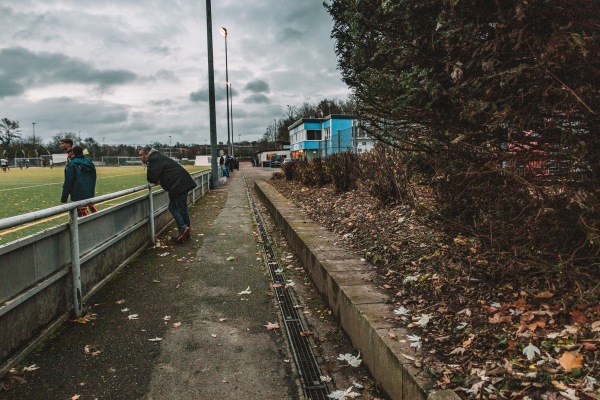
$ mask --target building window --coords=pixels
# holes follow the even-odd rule
[[[361,144],[366,146],[367,144],[367,142],[361,142],[363,143]]]
[[[321,130],[308,130],[306,131],[307,135],[307,140],[321,140]]]

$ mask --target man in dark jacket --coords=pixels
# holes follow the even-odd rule
[[[61,199],[61,203],[66,203],[70,195],[71,201],[78,201],[93,198],[95,193],[96,175],[96,171],[95,166],[91,160],[84,157],[82,146],[74,146],[72,149],[73,155],[65,168],[65,176]],[[77,209],[78,216],[81,217],[88,215],[87,205]],[[95,206],[92,212],[95,212]]]
[[[147,181],[154,184],[161,185],[164,190],[168,192],[169,196],[169,209],[178,227],[178,234],[175,238],[176,242],[181,242],[187,239],[191,236],[191,230],[189,213],[187,205],[187,196],[188,192],[196,187],[196,183],[188,172],[180,165],[172,159],[159,153],[156,149],[147,147],[140,150],[139,154],[142,162],[146,164],[147,168]]]

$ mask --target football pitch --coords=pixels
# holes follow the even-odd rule
[[[64,176],[64,167],[48,168],[32,167],[27,169],[12,168],[6,172],[0,171],[0,219],[14,216],[60,205],[60,201]],[[96,196],[115,192],[147,184],[145,167],[139,166],[113,167],[97,166]],[[0,231],[0,245],[16,239],[67,221],[69,217],[65,214],[43,221],[38,221],[22,226]],[[129,198],[144,194],[136,193],[129,196],[104,202],[97,205],[100,210],[120,203]],[[191,173],[205,169],[207,167],[184,166]]]

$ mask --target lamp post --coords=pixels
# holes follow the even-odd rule
[[[35,128],[36,122],[32,122],[33,132],[33,144],[35,150],[36,139],[35,138]]]
[[[229,104],[230,108],[230,114],[231,134],[231,148],[232,146],[231,156],[234,157],[234,140],[233,119],[233,112],[232,108],[233,92],[231,83],[229,83],[229,88],[230,100]]]
[[[169,157],[171,157],[172,156],[171,151],[172,147],[171,146],[171,135],[169,135]]]
[[[232,146],[230,138],[230,95],[230,85],[228,77],[228,63],[227,40],[227,29],[221,26],[220,32],[224,36],[225,48],[226,73],[226,89],[227,111],[227,135],[228,133],[227,141],[228,155],[232,155]]]
[[[211,152],[211,189],[218,189],[219,185],[218,167],[217,160],[217,136],[216,119],[215,98],[214,75],[214,69],[213,62],[214,58],[213,54],[212,27],[212,21],[211,0],[206,0],[207,38],[207,50],[208,72],[209,98],[209,110],[210,130]]]

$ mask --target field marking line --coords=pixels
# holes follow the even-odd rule
[[[27,224],[24,225],[20,225],[17,227],[0,232],[0,236],[3,236],[7,234],[17,232],[23,229],[53,220],[64,216],[68,214],[66,213],[62,213],[64,214],[60,214],[40,220]]]
[[[64,216],[69,214],[67,213],[63,213],[57,215],[40,220],[26,224],[22,225],[6,230],[0,231],[0,236],[3,236],[7,234],[17,232],[21,230],[47,222]],[[111,203],[112,201],[127,197],[136,193],[132,193],[126,195],[120,196],[114,199],[105,201],[106,202],[96,203],[111,207],[112,206],[116,206],[122,203]]]
[[[62,182],[54,182],[56,183],[37,184],[29,186],[24,186],[13,188],[4,189],[0,189],[0,192],[11,191],[17,190],[26,189],[44,186],[55,185],[60,185],[64,183]],[[96,179],[104,179],[113,178],[116,176],[107,176],[103,177],[99,177]],[[131,173],[133,174],[129,174],[117,175],[120,176],[124,176],[137,175],[140,173]]]

